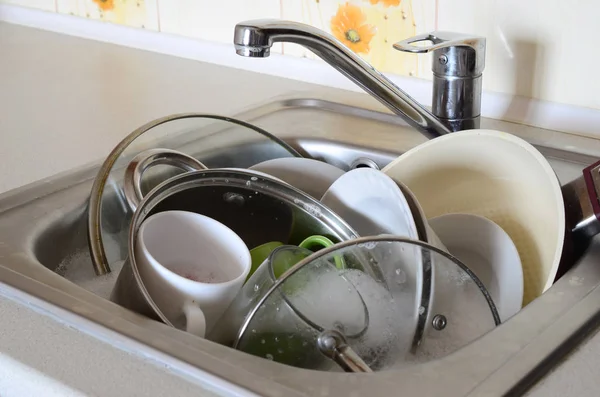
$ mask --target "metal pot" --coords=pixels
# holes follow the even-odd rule
[[[144,220],[153,214],[169,210],[182,210],[196,212],[210,217],[226,225],[238,234],[250,249],[269,241],[280,241],[287,244],[298,244],[308,236],[317,234],[326,236],[337,242],[358,238],[357,233],[333,212],[311,197],[287,184],[251,171],[220,169],[194,171],[176,176],[164,182],[151,191],[140,204],[135,213],[130,226],[128,240],[128,258],[119,275],[111,296],[112,301],[132,310],[173,326],[173,322],[166,318],[147,292],[135,261],[134,246],[138,230]]]

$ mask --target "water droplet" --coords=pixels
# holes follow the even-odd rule
[[[254,330],[253,328],[252,333],[255,334],[256,332],[255,328]]]
[[[265,355],[266,359],[267,359],[272,361],[274,357],[272,356],[274,355],[268,354]]]
[[[407,278],[406,273],[400,269],[396,269],[395,272],[396,276],[395,277],[395,282],[398,284],[403,284],[406,282]]]
[[[253,289],[255,293],[256,292],[259,290],[260,286],[257,284],[255,284]]]
[[[244,184],[246,184],[246,186],[251,186],[251,181],[248,181]]]
[[[276,307],[276,311],[280,311],[280,307]]]
[[[251,176],[251,181],[256,181],[259,179],[257,177],[253,176],[252,178]]]
[[[377,245],[377,242],[370,241],[368,242],[358,244],[359,249],[360,248],[364,248],[368,250],[374,249]]]
[[[224,180],[225,183],[229,183],[229,180],[227,179]]]
[[[280,348],[276,351],[280,354],[283,354],[284,352],[284,350]]]
[[[425,308],[426,307],[420,306],[418,310],[419,314],[420,315],[424,314],[425,310]]]
[[[279,337],[274,337],[275,342],[279,342]]]
[[[243,206],[245,201],[244,197],[242,195],[232,192],[226,192],[228,193],[224,193],[223,198],[225,202],[239,206]]]
[[[303,343],[302,341],[302,346],[305,347],[308,345],[308,342],[304,341]]]
[[[265,344],[266,343],[265,339],[261,339],[261,344]]]

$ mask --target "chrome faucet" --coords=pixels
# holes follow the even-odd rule
[[[395,49],[408,52],[418,53],[433,52],[432,70],[434,74],[432,113],[407,94],[360,57],[331,35],[309,25],[288,21],[266,19],[242,22],[236,25],[234,35],[234,43],[237,54],[248,57],[268,57],[274,42],[289,42],[303,45],[320,57],[386,106],[427,137],[432,138],[451,132],[466,129],[479,128],[481,101],[482,75],[485,57],[485,38],[446,32],[435,32],[414,37],[394,44]],[[416,46],[411,44],[422,41],[431,42],[430,46]]]

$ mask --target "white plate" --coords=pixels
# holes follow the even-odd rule
[[[334,181],[344,174],[344,171],[334,166],[324,162],[312,159],[292,157],[268,160],[250,167],[250,170],[259,171],[280,179],[310,195],[314,198],[320,199]]]
[[[429,224],[447,248],[449,252],[466,265],[480,280],[484,284],[496,306],[502,323],[518,312],[522,306],[524,284],[522,268],[520,258],[516,248],[510,236],[499,226],[486,218],[469,214],[447,214],[429,220]]]
[[[321,202],[335,212],[341,217],[362,236],[371,236],[383,234],[388,234],[418,239],[417,229],[409,206],[401,190],[392,179],[380,171],[368,168],[358,168],[344,174],[335,181],[321,198]]]
[[[368,168],[359,168],[346,173],[333,183],[320,201],[340,216],[362,237],[387,234],[405,237],[418,241],[418,234],[415,222],[407,200],[398,186],[393,180],[380,171]],[[423,285],[423,271],[421,251],[417,246],[412,249],[397,247],[399,252],[393,253],[400,263],[399,268],[405,269],[407,285],[415,285],[414,306],[414,318],[405,318],[405,326],[415,328],[417,324],[419,309],[422,303]]]

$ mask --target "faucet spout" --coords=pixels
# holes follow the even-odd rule
[[[397,86],[331,35],[309,25],[287,21],[265,19],[242,22],[236,25],[234,33],[234,43],[237,54],[248,57],[269,57],[271,46],[276,42],[288,42],[303,45],[351,80],[428,138],[433,138],[451,132],[441,121],[404,91]]]

